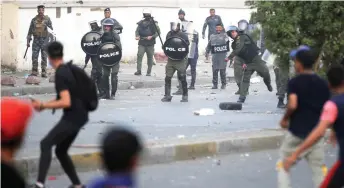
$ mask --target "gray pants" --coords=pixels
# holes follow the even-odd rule
[[[326,167],[324,164],[324,140],[320,139],[317,143],[304,153],[302,154],[301,158],[305,158],[312,171],[313,181],[314,187],[318,188],[321,184],[326,174]],[[291,188],[290,182],[290,178],[289,174],[283,168],[283,160],[291,155],[300,145],[305,140],[295,136],[289,132],[287,132],[280,149],[280,158],[277,163],[276,167],[278,174],[278,188]]]

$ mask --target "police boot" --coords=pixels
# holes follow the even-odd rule
[[[213,70],[213,85],[212,89],[218,89],[218,71],[220,70]]]
[[[42,69],[41,76],[43,78],[47,78],[47,74],[45,69]]]
[[[195,81],[196,77],[195,73],[192,72],[191,75],[192,76],[190,85],[188,89],[194,90],[195,89],[194,84],[195,86]]]
[[[146,76],[151,76],[152,65],[149,65],[148,67]]]
[[[279,98],[278,105],[277,103],[277,108],[286,108],[286,105],[284,103],[284,98]]]
[[[171,78],[165,78],[165,94],[163,98],[160,100],[163,102],[171,102],[172,98],[171,93]]]
[[[115,74],[113,74],[111,80],[112,78],[111,83],[112,87],[111,92],[111,98],[114,99],[115,99],[115,94],[116,96],[118,82],[117,73]]]
[[[182,99],[180,102],[188,102],[188,96],[186,95],[185,97],[183,94]]]
[[[226,87],[226,70],[225,69],[221,69],[220,72],[221,81],[222,85],[221,84],[221,89],[225,89]]]
[[[244,103],[246,99],[246,97],[242,97],[240,96],[237,102],[240,103]]]
[[[136,75],[142,75],[141,72],[142,71],[137,71],[133,74]]]
[[[177,91],[172,94],[173,95],[182,95],[182,89],[179,87]]]
[[[188,90],[187,85],[186,76],[182,76],[184,77],[180,77],[181,81],[182,91],[183,97],[182,95],[182,100],[179,102],[188,102]]]

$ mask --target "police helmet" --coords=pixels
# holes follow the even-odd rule
[[[243,19],[239,21],[238,24],[239,31],[244,31],[248,28],[249,24],[247,20],[245,20]]]
[[[147,17],[151,17],[151,10],[149,9],[143,9],[143,13],[142,11],[143,15],[143,17],[146,18]]]
[[[238,31],[238,28],[236,26],[232,25],[230,27],[229,25],[226,29],[226,32],[228,36],[232,38],[231,33],[233,31]]]
[[[98,24],[97,20],[93,20],[95,21],[90,21],[89,24],[91,31],[98,31],[100,28]]]
[[[104,32],[107,32],[112,31],[115,23],[114,22],[111,18],[108,18],[104,20],[102,24],[102,28]]]
[[[178,31],[182,29],[182,23],[179,21],[173,21],[175,22],[170,22],[170,30],[173,31]]]
[[[180,9],[178,13],[178,15],[184,15],[185,17],[185,11],[181,9]]]

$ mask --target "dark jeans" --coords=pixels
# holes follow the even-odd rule
[[[52,157],[52,147],[56,145],[55,152],[56,156],[60,163],[63,169],[74,185],[79,185],[81,184],[76,172],[74,165],[71,159],[68,155],[68,150],[75,139],[79,133],[80,127],[68,121],[61,119],[57,124],[42,140],[40,143],[41,154],[39,164],[39,170],[38,177],[37,181],[43,184],[45,181],[47,173],[51,163]]]

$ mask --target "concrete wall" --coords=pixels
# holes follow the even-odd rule
[[[4,66],[8,67],[15,68],[18,66],[18,45],[18,37],[21,33],[18,27],[19,14],[18,13],[18,6],[14,4],[2,4],[0,8],[1,12],[0,15],[2,16],[0,17],[1,23],[1,51],[1,65]]]
[[[92,1],[84,1],[83,6],[78,6],[72,7],[71,13],[67,13],[66,5],[47,4],[45,12],[51,18],[55,32],[59,41],[65,45],[65,50],[66,60],[73,59],[76,63],[83,64],[85,55],[80,46],[80,41],[83,35],[89,31],[88,22],[94,20],[101,20],[103,17],[103,9],[95,7],[87,6],[87,2],[93,6]],[[191,3],[191,5],[183,7],[186,12],[186,19],[193,20],[197,30],[201,32],[204,21],[209,14],[209,5],[202,4],[203,0],[195,1],[180,1],[176,0],[162,1],[146,1],[151,2],[151,6],[164,6],[157,3],[166,2],[164,7],[155,7],[151,8],[153,16],[159,22],[164,42],[166,34],[169,30],[169,22],[178,19],[179,4],[184,4]],[[110,2],[105,4],[110,6],[112,11],[112,17],[116,18],[124,27],[121,37],[123,49],[123,59],[132,60],[136,59],[137,47],[137,42],[135,39],[134,34],[136,27],[136,23],[142,18],[142,1],[138,0],[141,4],[135,4],[130,1],[121,1],[117,0],[117,5],[124,5],[120,7],[112,7]],[[17,56],[18,61],[17,64],[19,69],[31,69],[31,47],[28,51],[28,57],[25,61],[22,57],[26,48],[26,37],[31,19],[37,14],[36,9],[31,7],[40,3],[32,4],[20,4],[21,8],[18,12],[17,18],[19,27],[15,30],[19,40],[12,44],[16,46]],[[249,19],[251,10],[244,8],[242,0],[239,4],[231,8],[216,8],[216,14],[220,15],[225,25],[236,24],[239,19]],[[215,0],[214,8],[223,5],[228,5],[224,0]],[[205,40],[200,40],[200,52],[204,51],[207,41]],[[60,17],[56,18],[56,6],[62,7]],[[160,41],[157,39],[156,51],[162,51]],[[9,25],[10,20],[6,19],[7,21],[5,25]],[[133,7],[124,7],[125,3]],[[134,7],[134,5],[141,5],[141,7]],[[195,2],[198,3],[196,7]],[[193,8],[186,8],[188,7],[195,7]]]

